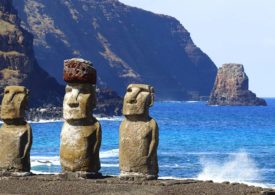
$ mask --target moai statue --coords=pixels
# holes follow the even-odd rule
[[[28,95],[28,91],[25,87],[21,86],[7,86],[4,91],[4,96],[2,100],[1,113],[1,117],[4,123],[0,129],[0,171],[5,172],[23,172],[27,173],[30,172],[30,151],[32,144],[32,130],[29,124],[25,120],[25,112],[27,104]]]
[[[92,66],[91,62],[75,58],[64,61],[64,80],[67,82],[66,91],[63,104],[63,116],[65,121],[62,130],[61,134],[60,157],[61,164],[63,172],[75,172],[83,174],[85,175],[82,177],[96,177],[100,175],[98,172],[100,168],[99,151],[101,143],[101,127],[99,122],[93,117],[92,112],[96,104],[96,92],[95,88],[96,80],[96,71]]]
[[[158,136],[158,126],[155,120],[149,116],[149,107],[153,105],[154,99],[154,88],[148,85],[138,84],[131,84],[127,87],[127,91],[124,98],[123,109],[123,115],[125,115],[125,118],[122,122],[120,128],[119,158],[120,164],[120,178],[125,179],[141,178],[144,179],[157,179],[158,175],[158,162],[157,158]]]

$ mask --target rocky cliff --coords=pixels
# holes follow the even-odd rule
[[[52,1],[46,0],[15,0],[15,4],[24,23],[25,27],[31,31],[34,35],[34,47],[39,64],[44,68],[60,82],[62,83],[62,65],[64,59],[74,57],[81,57],[92,61],[98,71],[100,85],[114,89],[122,96],[128,83],[147,83],[153,85],[156,89],[156,94],[158,99],[175,99],[179,100],[196,99],[200,97],[209,95],[214,83],[216,72],[216,67],[209,57],[198,48],[193,42],[188,31],[175,19],[169,16],[159,15],[139,9],[127,6],[116,0],[56,0]]]
[[[266,106],[265,100],[256,97],[256,96],[253,92],[249,91],[249,80],[244,70],[243,65],[239,64],[224,64],[218,71],[214,87],[210,96],[208,103],[210,105],[225,105],[248,106]]]
[[[30,90],[31,94],[29,102],[30,102],[30,106],[44,106],[50,103],[53,105],[61,105],[62,99],[62,95],[64,90],[62,86],[52,77],[45,71],[39,67],[34,56],[33,47],[33,36],[20,26],[20,20],[17,15],[17,11],[13,8],[11,0],[0,0],[0,93],[3,93],[3,88],[8,85],[24,85]]]
[[[20,20],[12,4],[12,0],[0,0],[0,93],[4,92],[3,88],[9,85],[25,85],[30,91],[29,105],[32,108],[29,115],[29,119],[51,118],[61,118],[61,110],[64,94],[64,86],[58,84],[58,82],[39,66],[34,55],[33,46],[33,36],[20,26]],[[116,115],[121,113],[122,101],[120,97],[113,91],[106,89],[101,89],[97,91],[98,93],[98,106],[96,109],[95,113],[106,115]],[[1,101],[3,93],[0,97],[0,101]],[[63,68],[63,63],[61,65]]]

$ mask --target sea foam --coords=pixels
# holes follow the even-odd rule
[[[124,117],[117,116],[113,117],[104,117],[96,116],[96,118],[100,121],[122,121]]]
[[[222,162],[220,162],[216,160],[204,158],[200,158],[200,162],[203,168],[202,172],[197,176],[197,179],[202,180],[212,180],[216,182],[221,182],[225,181],[234,182],[260,182],[261,180],[261,174],[254,160],[250,156],[247,152],[243,151],[241,151],[236,153],[230,154],[226,160]]]
[[[37,121],[28,121],[28,123],[35,124],[52,123],[60,123],[65,121],[63,120],[55,119],[47,120],[41,119]]]
[[[51,157],[45,156],[31,156],[31,165],[32,167],[39,166],[60,166],[60,161],[59,156],[49,156]]]
[[[59,156],[31,156],[31,165],[32,167],[39,166],[60,166],[60,160]],[[100,158],[104,159],[109,158],[114,158],[118,157],[119,149],[111,149],[106,151],[100,152]],[[118,164],[106,164],[102,166],[109,167],[118,167]]]
[[[119,149],[111,149],[113,150],[109,150],[101,152],[100,153],[100,158],[113,158],[118,157],[119,153]]]

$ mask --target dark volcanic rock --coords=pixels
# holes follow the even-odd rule
[[[214,87],[210,96],[208,103],[210,105],[219,105],[254,106],[266,106],[265,100],[256,97],[254,93],[249,90],[249,80],[247,76],[244,71],[243,65],[239,64],[224,64],[218,71]]]
[[[71,83],[87,83],[96,84],[96,80],[97,76],[96,75],[96,71],[93,67],[91,62],[83,60],[84,59],[79,59],[73,58],[75,59],[65,60],[64,63],[64,72],[63,77],[64,81]]]
[[[193,42],[188,31],[175,19],[171,17],[152,13],[139,9],[127,6],[115,0],[14,0],[15,4],[24,23],[24,26],[34,34],[34,48],[39,64],[44,68],[60,82],[62,83],[63,65],[63,60],[73,57],[83,58],[92,61],[98,73],[98,83],[102,86],[113,89],[118,92],[119,95],[123,95],[129,83],[146,83],[154,86],[157,92],[156,95],[158,99],[179,100],[198,99],[202,96],[209,96],[215,79],[217,68],[208,56],[199,49]]]
[[[122,114],[122,104],[123,100],[117,93],[112,90],[105,88],[99,88],[101,89],[97,89],[96,94],[98,102],[95,109],[94,108],[94,113],[98,115],[105,116],[118,116]]]
[[[200,194],[209,195],[258,195],[262,194],[264,195],[275,194],[274,190],[242,184],[236,184],[234,185],[200,181],[194,180],[167,180],[137,181],[126,181],[116,177],[111,177],[109,176],[98,179],[84,179],[80,177],[76,177],[72,174],[48,175],[36,175],[21,177],[9,174],[2,174],[2,176],[0,171],[0,190],[1,194],[41,194],[41,190],[45,194],[89,194],[106,195],[110,194],[115,195],[127,195],[131,194],[146,195],[196,195]]]

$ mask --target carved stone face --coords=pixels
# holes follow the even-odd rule
[[[9,86],[5,88],[4,92],[4,96],[2,102],[1,114],[1,118],[4,120],[16,119],[20,119],[25,117],[25,111],[27,104],[28,91],[25,87],[21,86]]]
[[[93,85],[86,83],[68,83],[66,87],[66,92],[63,103],[63,116],[65,120],[76,120],[85,119],[91,116],[92,112],[93,107],[94,108],[96,103],[95,88]]]
[[[149,107],[152,106],[154,99],[154,88],[148,85],[138,84],[130,84],[127,88],[127,89],[126,93],[124,97],[123,110],[123,114],[127,116],[128,115],[143,115],[147,113],[148,113]]]

